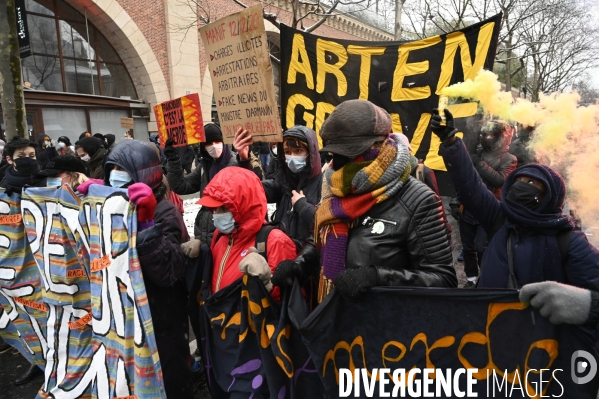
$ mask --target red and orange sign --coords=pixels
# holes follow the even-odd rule
[[[173,140],[173,147],[180,147],[199,143],[205,141],[205,137],[199,97],[197,93],[188,95],[156,105],[154,109],[160,139],[160,143],[163,149],[168,138]]]

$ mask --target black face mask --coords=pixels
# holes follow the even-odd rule
[[[540,202],[538,198],[543,193],[540,189],[531,184],[526,183],[521,181],[516,181],[510,188],[507,193],[506,198],[523,206],[531,210],[533,210],[538,206]]]
[[[33,175],[39,172],[40,168],[39,164],[36,159],[28,157],[18,158],[14,159],[15,168],[18,173],[23,176],[28,176]]]
[[[489,139],[485,138],[482,138],[481,141],[481,145],[484,150],[488,151],[492,150],[492,149],[495,144],[497,140],[496,138]]]
[[[345,156],[338,154],[333,154],[333,163],[332,168],[336,171],[340,169],[346,165],[347,163],[351,162],[351,159]]]

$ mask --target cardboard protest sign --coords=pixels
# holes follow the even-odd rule
[[[133,118],[120,117],[120,122],[121,128],[130,129],[134,129],[134,122]]]
[[[247,130],[253,137],[253,141],[282,141],[282,135],[267,38],[264,26],[262,6],[258,4],[203,27],[199,30],[208,56],[208,63],[211,74],[218,113],[225,143],[232,143],[237,129],[241,127]]]
[[[205,141],[205,136],[200,103],[198,94],[195,93],[156,105],[154,109],[160,140],[160,144],[163,149],[168,138],[173,140],[173,147],[178,147],[196,144]]]
[[[413,155],[424,160],[425,165],[435,170],[442,195],[453,195],[453,190],[442,159],[438,154],[440,141],[428,128],[432,110],[439,106],[439,96],[442,89],[453,84],[474,78],[481,69],[493,69],[501,20],[501,14],[457,31],[416,41],[402,42],[364,42],[321,37],[285,26],[281,26],[281,103],[284,129],[300,124],[313,129],[318,133],[327,117],[342,101],[354,99],[368,100],[388,111],[393,119],[393,131],[403,133],[410,139]],[[478,131],[476,125],[483,116],[477,112],[477,103],[468,101],[457,104],[449,104],[447,108],[454,114],[456,127],[465,133],[464,142],[473,153],[477,144]]]
[[[37,397],[62,399],[79,398],[107,399],[116,397],[165,398],[160,361],[158,356],[150,312],[140,265],[135,247],[137,224],[135,209],[129,201],[125,190],[93,184],[83,201],[67,186],[60,188],[29,188],[21,196],[17,194],[7,195],[4,190],[0,190],[0,225],[0,335],[33,363],[45,370],[45,378]]]

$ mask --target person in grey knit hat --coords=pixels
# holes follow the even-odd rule
[[[423,183],[410,176],[410,154],[407,146],[391,133],[391,119],[387,111],[366,100],[350,100],[340,104],[328,117],[320,132],[324,145],[321,151],[332,153],[332,166],[323,173],[322,198],[315,215],[315,242],[321,246],[321,273],[319,296],[320,302],[334,286],[342,295],[357,298],[374,286],[457,287],[457,282],[445,225],[440,198]],[[279,265],[272,280],[274,284],[283,284],[294,280],[290,274],[305,274],[297,267]]]

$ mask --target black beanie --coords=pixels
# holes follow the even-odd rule
[[[211,124],[207,124],[204,126],[206,141],[204,142],[208,143],[219,142],[223,142],[223,138],[222,133],[220,127],[214,124],[210,123]]]

